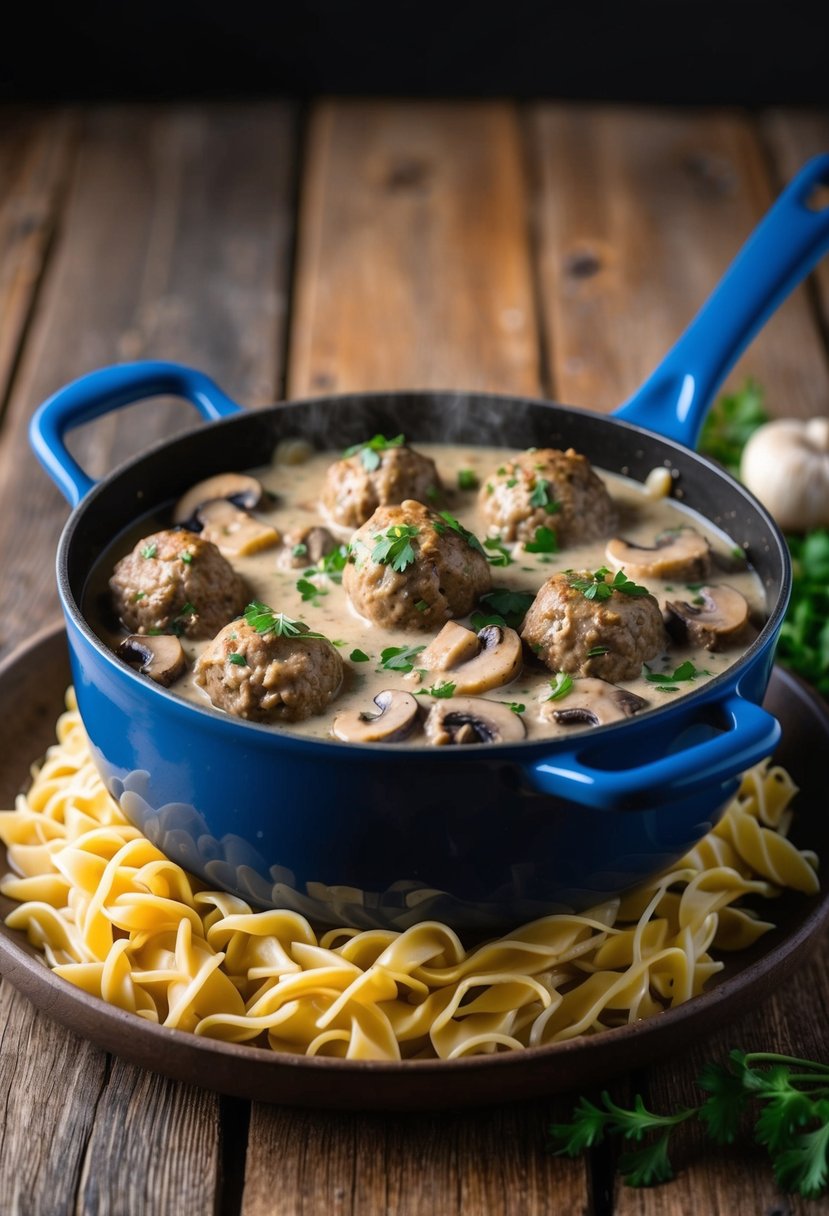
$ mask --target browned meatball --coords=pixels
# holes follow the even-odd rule
[[[249,597],[245,583],[213,543],[187,529],[159,531],[140,540],[131,552],[118,562],[109,581],[114,606],[121,620],[131,632],[143,634],[156,631],[181,633],[193,638],[211,637],[229,620],[241,613]]]
[[[569,572],[556,573],[542,585],[525,618],[521,637],[551,670],[582,676],[595,676],[612,683],[637,677],[643,664],[660,653],[667,644],[662,616],[656,599],[651,594],[632,596],[613,590],[607,599],[589,598],[584,594],[585,587],[595,582],[591,572]],[[597,648],[603,648],[600,654],[589,654]]]
[[[214,706],[236,716],[259,722],[296,722],[321,713],[336,695],[342,683],[343,663],[338,653],[325,638],[299,636],[279,636],[273,631],[260,633],[243,619],[230,622],[210,643],[194,665],[194,682],[204,689]]]
[[[375,452],[369,448],[329,465],[322,493],[322,501],[333,521],[344,526],[356,528],[363,524],[380,505],[398,505],[408,499],[429,501],[442,486],[434,461],[406,446],[398,446]],[[375,468],[368,468],[363,458],[367,451],[371,452],[371,464],[376,458],[378,462]]]
[[[352,538],[350,558],[344,570],[343,585],[357,611],[386,629],[431,632],[451,618],[464,616],[471,611],[480,596],[491,588],[491,574],[489,564],[474,537],[451,526],[441,516],[419,502],[407,500],[399,506],[381,506]],[[373,555],[386,548],[385,560],[375,560]]]
[[[617,525],[617,510],[603,482],[593,470],[587,458],[573,450],[538,449],[527,452],[501,466],[485,480],[479,495],[481,508],[493,532],[509,542],[534,540],[537,527],[553,528],[561,545],[576,544],[609,535]]]

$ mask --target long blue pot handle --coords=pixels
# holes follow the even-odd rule
[[[669,806],[679,800],[723,785],[772,752],[782,734],[778,721],[763,709],[733,690],[717,707],[726,720],[726,729],[717,735],[646,763],[628,767],[625,757],[629,745],[624,743],[614,745],[609,743],[606,749],[607,769],[590,764],[589,755],[597,746],[583,733],[571,749],[556,752],[548,758],[524,769],[530,784],[540,792],[606,810],[642,810],[650,807]],[[669,733],[675,740],[682,730],[673,719],[657,736],[649,738],[649,746],[658,754]],[[618,767],[611,764],[615,757]]]
[[[710,404],[721,383],[748,343],[786,296],[801,281],[829,247],[829,204],[818,210],[810,207],[810,198],[819,186],[829,186],[829,154],[812,158],[785,189],[752,234],[696,317],[638,391],[616,411],[614,415],[694,448]]]
[[[41,405],[32,418],[29,431],[32,448],[41,464],[73,507],[77,506],[95,484],[67,450],[64,440],[67,431],[97,417],[145,398],[163,395],[178,396],[190,401],[204,420],[213,421],[238,413],[243,407],[231,399],[206,375],[196,370],[171,362],[142,361],[137,363],[115,365],[92,372],[63,387]]]

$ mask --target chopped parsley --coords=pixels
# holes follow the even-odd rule
[[[300,593],[303,602],[310,602],[314,605],[318,605],[319,597],[328,594],[327,590],[320,588],[315,584],[306,578],[300,578],[296,584],[296,588]]]
[[[492,566],[503,567],[513,564],[513,559],[500,537],[489,537],[484,540],[484,547],[491,551],[485,555]]]
[[[152,543],[141,548],[140,553],[143,559],[152,559],[156,557],[158,552],[158,546],[156,542],[152,542]]]
[[[351,446],[344,451],[343,457],[347,459],[359,454],[361,462],[366,470],[370,472],[376,470],[381,462],[381,452],[402,446],[405,442],[405,436],[400,434],[390,439],[381,434],[376,434],[369,440]]]
[[[334,550],[320,558],[316,565],[306,570],[304,575],[307,577],[312,574],[319,573],[326,575],[333,582],[339,584],[342,579],[342,572],[347,563],[349,552],[348,545],[340,544]],[[303,546],[307,551],[307,547]]]
[[[609,652],[609,646],[599,645],[588,650],[587,655],[588,658],[601,656]]]
[[[452,698],[457,684],[446,682],[431,688],[419,690],[415,695],[426,696],[430,696],[440,699]]]
[[[474,470],[468,469],[460,469],[457,475],[457,483],[460,490],[470,491],[475,490],[479,487],[479,480]]]
[[[645,665],[643,675],[646,680],[653,683],[657,686],[656,690],[664,692],[675,692],[679,691],[677,684],[682,682],[693,681],[699,676],[710,676],[711,672],[704,669],[696,669],[692,661],[688,660],[678,666],[673,673],[664,672],[660,673],[653,672]]]
[[[246,658],[242,653],[234,652],[228,655],[229,662],[238,666],[247,666],[247,662]]]
[[[550,682],[551,694],[546,700],[551,701],[561,699],[567,695],[573,689],[573,681],[572,677],[564,672],[558,671]]]
[[[259,601],[252,601],[247,606],[244,612],[245,622],[258,633],[263,634],[273,633],[276,637],[299,637],[311,639],[324,639],[324,635],[311,631],[305,623],[289,617],[285,614],[276,612],[272,608]]]
[[[506,482],[506,487],[510,489],[515,487],[518,483],[518,479],[515,477],[510,477]]]
[[[540,526],[535,529],[534,540],[525,542],[523,547],[528,553],[550,554],[558,552],[559,548],[557,535],[554,529],[544,526]]]
[[[421,599],[416,601],[414,605],[415,609],[420,613],[424,613],[428,611],[430,606],[425,600]]]
[[[417,646],[409,647],[402,646],[385,648],[381,653],[379,670],[389,670],[407,673],[413,670],[414,660],[425,648],[425,644]]]
[[[531,506],[535,508],[543,508],[547,514],[553,514],[561,510],[561,504],[555,500],[551,492],[551,482],[543,477],[538,477],[529,501]]]
[[[147,593],[144,591],[139,591],[134,594],[132,598],[132,602],[137,602],[145,598]]]
[[[193,558],[193,554],[188,550],[184,550],[180,555],[181,560],[183,563],[188,565],[192,564]]]
[[[526,708],[526,704],[515,702],[501,702],[505,705],[515,714],[519,715],[525,712]]]
[[[490,612],[499,618],[495,623],[501,623],[510,628],[518,630],[527,612],[535,597],[531,592],[515,591],[508,588],[495,588],[480,597],[480,603]]]
[[[357,663],[361,663],[370,661],[370,656],[356,647],[350,654],[349,657],[350,661]]]
[[[487,555],[481,542],[476,536],[462,525],[459,520],[446,511],[439,512],[440,522],[434,521],[432,525],[435,531],[440,535],[444,535],[448,528],[460,535],[472,549],[487,557]]]
[[[308,549],[307,544],[300,542],[292,546],[291,553],[293,557],[301,557],[307,555]]]
[[[410,565],[414,563],[416,556],[416,550],[413,542],[419,532],[417,526],[401,524],[389,527],[385,533],[375,534],[374,539],[376,543],[371,552],[371,560],[377,563],[390,565],[394,571],[402,573]]]
[[[193,603],[188,600],[178,611],[173,618],[170,627],[171,632],[176,636],[180,636],[185,632],[187,625],[185,618],[192,618],[196,615],[197,611]]]
[[[577,576],[569,579],[570,585],[573,589],[582,593],[586,599],[601,602],[608,600],[615,591],[628,596],[637,597],[649,595],[648,589],[635,583],[626,576],[622,570],[617,571],[612,580],[606,582],[606,577],[610,572],[607,567],[601,567],[593,573],[592,577],[585,578]]]

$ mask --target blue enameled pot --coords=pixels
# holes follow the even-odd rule
[[[768,513],[739,483],[692,450],[707,407],[733,361],[775,307],[829,245],[829,211],[812,211],[806,202],[815,185],[829,182],[829,156],[810,162],[777,201],[699,315],[638,393],[611,418],[542,401],[473,393],[419,392],[348,395],[244,411],[202,373],[176,365],[148,362],[100,369],[63,388],[38,409],[30,433],[37,456],[74,507],[58,547],[58,578],[79,705],[104,782],[128,817],[168,855],[215,886],[226,888],[256,905],[293,908],[317,922],[400,928],[424,919],[438,919],[464,931],[491,932],[567,907],[583,909],[670,866],[715,824],[745,768],[774,750],[780,729],[761,707],[789,594],[790,570],[786,544]],[[642,479],[658,464],[673,470],[677,495],[745,548],[766,589],[768,620],[738,663],[706,685],[657,711],[560,740],[460,747],[364,746],[303,738],[193,704],[134,672],[101,642],[81,613],[85,584],[98,555],[141,516],[165,508],[196,482],[212,474],[266,464],[280,438],[302,435],[321,448],[340,448],[372,434],[404,431],[410,442],[441,441],[575,448],[600,467]],[[155,447],[94,484],[65,449],[64,432],[94,417],[159,393],[188,399],[209,424]]]

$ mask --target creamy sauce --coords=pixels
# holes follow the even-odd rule
[[[413,692],[452,680],[450,675],[423,678],[379,668],[381,651],[391,646],[412,647],[430,643],[433,633],[387,631],[358,616],[340,584],[327,576],[279,565],[283,550],[271,548],[250,556],[228,558],[248,583],[252,597],[324,634],[337,647],[346,669],[342,687],[326,714],[272,729],[331,739],[331,722],[338,713],[350,709],[376,713],[373,698],[385,688]],[[762,621],[766,610],[762,586],[756,574],[734,559],[734,542],[711,527],[702,517],[670,498],[650,498],[638,482],[596,468],[620,512],[618,535],[644,546],[652,546],[659,532],[690,525],[707,538],[714,554],[708,585],[725,584],[740,592],[749,603],[753,620]],[[353,532],[330,523],[318,500],[327,467],[341,456],[337,451],[312,454],[304,463],[288,466],[278,463],[251,471],[277,499],[271,509],[252,512],[284,535],[321,523],[346,544]],[[499,467],[520,454],[516,449],[415,443],[416,450],[435,459],[445,490],[433,507],[449,511],[476,536],[487,537],[487,525],[477,508],[478,490],[458,490],[458,471],[472,469],[481,485]],[[606,565],[605,539],[547,554],[530,554],[519,544],[507,546],[513,564],[492,568],[493,587],[535,593],[552,574],[568,569],[592,571]],[[656,684],[641,677],[618,684],[646,699],[649,709],[658,709],[720,674],[737,660],[746,648],[746,642],[718,653],[673,643],[647,666],[653,671],[669,674],[688,659],[700,674],[677,685],[679,691],[660,691]],[[528,739],[566,735],[589,727],[558,724],[543,717],[540,708],[550,696],[552,673],[539,664],[526,667],[513,682],[479,695],[525,708],[521,713]],[[85,598],[90,609],[118,559],[131,549],[138,537],[170,525],[156,516],[138,532],[120,536],[96,569]],[[175,692],[199,704],[211,706],[207,696],[193,681],[192,664],[208,643],[182,638],[189,671],[172,686]],[[637,576],[635,581],[648,587],[662,608],[667,600],[693,601],[699,585]],[[301,579],[313,580],[320,595],[304,602],[296,583]],[[95,629],[113,649],[122,637],[97,624]],[[369,661],[357,662],[349,657],[357,650],[369,656]],[[411,745],[428,743],[422,733],[412,737]],[[426,709],[434,703],[432,696],[423,695]],[[95,613],[86,612],[95,626]],[[566,697],[556,704],[565,709]]]

